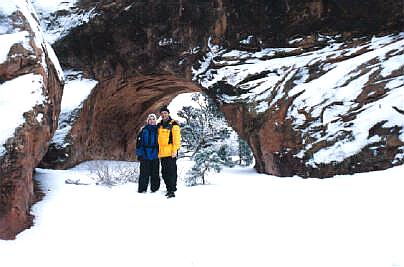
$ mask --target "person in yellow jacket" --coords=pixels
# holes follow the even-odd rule
[[[167,198],[175,197],[176,186],[177,182],[177,166],[176,162],[181,143],[181,138],[180,127],[178,123],[170,117],[168,108],[164,106],[160,109],[161,121],[157,124],[158,134],[158,143],[159,147],[158,156],[160,158],[162,169],[162,177],[166,185],[167,191]]]

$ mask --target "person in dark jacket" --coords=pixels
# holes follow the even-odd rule
[[[155,192],[159,190],[160,184],[159,170],[158,147],[158,143],[157,128],[156,121],[157,119],[155,114],[149,114],[147,118],[147,123],[142,129],[137,138],[136,147],[136,154],[140,163],[140,171],[138,187],[138,192],[141,193],[147,192],[147,188],[150,180],[150,186],[151,192]]]

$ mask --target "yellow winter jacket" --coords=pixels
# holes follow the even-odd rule
[[[181,137],[180,128],[177,122],[171,119],[168,123],[159,122],[158,127],[158,140],[159,148],[158,157],[160,158],[167,157],[171,157],[174,153],[175,155],[180,148],[181,142]],[[169,143],[170,135],[170,130],[172,134],[172,139],[171,143]]]

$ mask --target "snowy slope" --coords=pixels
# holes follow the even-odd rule
[[[370,136],[369,131],[377,125],[389,129],[400,128],[398,138],[404,143],[404,33],[389,36],[357,39],[347,43],[339,42],[331,37],[321,37],[328,42],[321,48],[313,48],[309,51],[299,48],[268,48],[258,52],[228,50],[212,45],[204,61],[200,62],[200,67],[194,70],[194,80],[218,95],[218,100],[223,103],[238,103],[247,106],[249,111],[260,115],[278,110],[286,101],[291,101],[286,118],[293,121],[293,129],[300,133],[304,148],[296,152],[295,157],[307,159],[306,164],[314,167],[322,163],[339,162],[358,153],[365,147],[384,142],[386,137],[377,135]],[[404,158],[404,145],[393,161],[398,162]],[[318,144],[327,143],[327,147],[318,150]]]
[[[221,174],[213,174],[208,177],[209,186],[184,187],[180,180],[176,199],[165,199],[164,194],[164,185],[158,193],[137,194],[137,184],[131,183],[110,188],[93,184],[80,186],[63,183],[68,178],[89,181],[89,172],[85,164],[66,171],[37,169],[36,177],[47,194],[44,199],[32,208],[36,217],[34,226],[18,235],[16,241],[0,241],[0,252],[1,266],[13,267],[24,266],[43,267],[100,266],[184,267],[197,266],[204,267],[243,266],[265,267],[269,266],[284,267],[404,267],[404,218],[401,205],[404,201],[403,166],[383,171],[336,177],[332,179],[301,179],[296,177],[280,178],[255,173],[251,168],[225,169]],[[179,162],[180,174],[187,163]],[[117,162],[110,162],[111,166]]]

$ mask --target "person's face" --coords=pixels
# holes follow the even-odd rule
[[[169,117],[169,113],[166,111],[162,111],[160,114],[163,120],[167,120]]]
[[[156,125],[156,119],[152,117],[148,118],[147,122],[148,122],[149,125]]]

